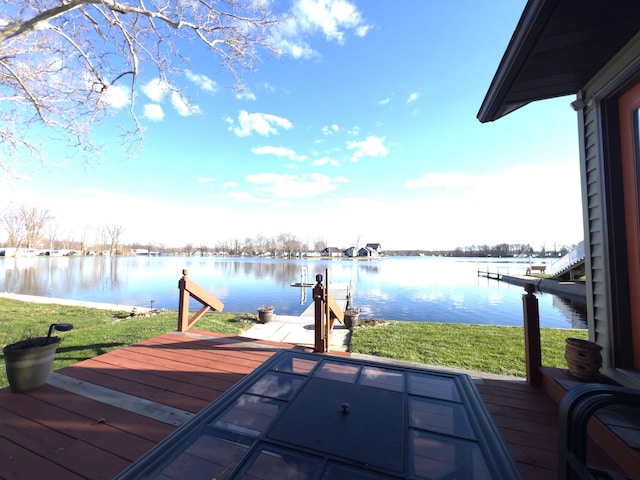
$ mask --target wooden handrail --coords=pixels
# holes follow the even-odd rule
[[[329,292],[329,272],[327,268],[325,272],[326,281],[324,287],[322,284],[323,276],[319,274],[315,277],[317,283],[313,289],[313,297],[315,305],[314,313],[315,317],[314,327],[315,331],[314,351],[322,353],[329,351],[332,328],[336,319],[342,324],[344,321],[344,313],[338,304]]]
[[[223,311],[224,304],[193,281],[188,278],[188,269],[183,269],[183,275],[178,284],[179,290],[178,331],[183,332],[188,331],[208,310],[219,311]],[[189,298],[192,297],[204,306],[189,319]]]

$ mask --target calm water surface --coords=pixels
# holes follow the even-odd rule
[[[352,284],[354,291],[353,304],[361,308],[363,316],[396,320],[509,325],[522,325],[522,287],[477,276],[478,269],[504,273],[523,274],[529,262],[513,260],[461,259],[432,257],[389,257],[377,260],[261,259],[254,258],[180,257],[110,257],[8,258],[0,257],[0,291],[22,294],[141,306],[176,310],[178,303],[178,284],[183,268],[189,269],[189,277],[225,303],[225,312],[254,312],[260,305],[273,304],[279,314],[298,315],[311,304],[311,290],[289,286],[292,282],[312,281],[317,273],[325,275],[325,269],[330,268],[331,282]],[[542,327],[585,328],[584,305],[549,294],[538,293]],[[195,301],[190,308],[200,308]]]

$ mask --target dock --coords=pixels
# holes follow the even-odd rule
[[[503,275],[498,272],[494,272],[484,271],[478,270],[478,276],[481,277],[497,280],[501,280]]]
[[[586,301],[586,285],[584,281],[566,280],[560,280],[552,278],[542,278],[526,275],[513,275],[502,273],[498,271],[493,272],[486,270],[482,270],[478,269],[478,276],[494,280],[506,282],[515,285],[523,286],[527,283],[533,284],[538,291],[552,294],[567,298],[584,302]]]

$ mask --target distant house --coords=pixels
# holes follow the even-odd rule
[[[357,247],[349,247],[343,251],[343,256],[348,257],[353,257],[357,255],[356,248]]]
[[[320,254],[324,257],[338,257],[342,256],[342,250],[336,247],[326,247]]]
[[[368,257],[375,258],[379,257],[379,255],[378,251],[367,246],[366,247],[362,247],[358,252],[358,256],[361,257]]]
[[[367,257],[376,258],[380,256],[382,251],[381,247],[379,243],[369,243],[364,247],[360,248],[358,251],[357,256],[362,257]]]
[[[147,249],[139,248],[133,250],[134,255],[139,256],[149,256],[149,250]]]
[[[382,252],[381,245],[378,243],[367,243],[365,247],[375,251],[379,254],[383,253]]]

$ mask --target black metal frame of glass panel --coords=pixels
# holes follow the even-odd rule
[[[116,479],[149,478],[198,478],[198,472],[205,478],[283,478],[278,469],[285,469],[296,474],[295,478],[332,480],[358,478],[385,478],[412,479],[445,477],[449,478],[518,479],[521,475],[471,380],[467,375],[390,363],[287,350],[282,350],[216,400],[120,474]]]

